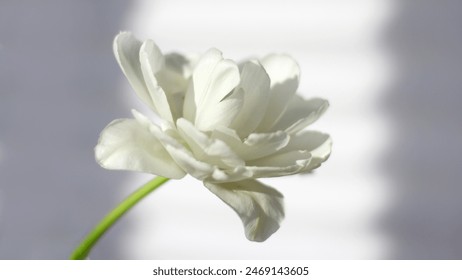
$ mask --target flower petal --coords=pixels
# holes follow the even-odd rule
[[[159,134],[159,138],[166,148],[171,154],[173,158],[187,173],[200,180],[210,180],[214,182],[227,182],[236,181],[252,178],[252,173],[245,168],[245,166],[240,165],[224,170],[220,169],[217,165],[213,165],[208,162],[202,161],[196,158],[194,154],[188,149],[190,148],[187,142],[182,137],[178,131],[177,128],[168,123],[162,123],[162,131],[154,132]]]
[[[113,48],[116,59],[123,72],[139,98],[153,110],[156,110],[145,83],[141,68],[139,56],[139,51],[142,43],[138,40],[129,32],[121,32],[116,37],[114,41]]]
[[[284,217],[283,200],[283,196],[278,191],[263,184],[255,180],[246,180],[244,181],[218,184],[205,181],[204,184],[210,191],[216,195],[233,209],[239,216],[243,222],[247,239],[254,241],[260,242],[264,241],[279,229],[279,225]]]
[[[183,140],[175,128],[171,127],[172,124],[164,123],[162,129],[154,125],[150,127],[150,131],[154,134],[171,156],[174,161],[185,171],[192,176],[200,180],[203,180],[212,176],[223,177],[218,169],[211,164],[198,160],[183,144]]]
[[[268,104],[269,99],[267,97],[270,85],[270,80],[268,75],[261,65],[257,62],[248,61],[242,66],[241,77],[241,81],[239,87],[244,91],[244,96],[243,105],[239,113],[233,121],[230,127],[235,129],[239,135],[243,138],[249,135],[258,126],[265,114]]]
[[[287,108],[289,102],[296,91],[299,83],[300,69],[298,65],[294,59],[287,55],[274,54],[264,57],[261,61],[261,63],[268,74],[271,81],[270,98],[266,113],[262,121],[256,131],[263,132],[270,131],[275,122],[280,118]]]
[[[284,176],[299,173],[305,170],[310,163],[312,159],[312,157],[310,153],[306,151],[300,151],[292,151],[281,153],[274,154],[266,157],[251,161],[246,162],[246,169],[252,172],[252,176],[255,178],[268,177],[273,177]]]
[[[144,123],[134,119],[120,119],[112,122],[102,131],[97,145],[95,148],[95,156],[98,163],[103,167],[109,169],[120,169],[144,172],[171,178],[178,179],[185,176],[185,171],[176,164],[170,155],[164,148],[154,135],[150,133],[150,124]]]
[[[211,49],[202,56],[198,62],[193,72],[192,83],[186,94],[184,108],[184,114],[187,119],[193,122],[200,130],[205,131],[212,130],[215,126],[220,125],[228,126],[237,114],[242,103],[242,97],[238,97],[239,93],[233,94],[233,90],[239,83],[240,78],[238,66],[232,61],[223,59],[221,52],[215,49]]]
[[[185,95],[187,90],[194,65],[197,61],[197,57],[193,55],[186,56],[176,53],[172,53],[164,55],[165,61],[165,67],[155,75],[159,84],[165,92],[167,97],[171,113],[174,121],[183,116],[183,110]]]
[[[277,167],[290,166],[296,164],[300,161],[305,161],[310,160],[310,155],[308,152],[300,150],[292,151],[282,153],[274,154],[269,156],[251,161],[247,162],[249,166],[272,166]],[[302,166],[305,164],[300,164],[298,165]]]
[[[301,97],[297,95],[294,95],[288,106],[287,110],[285,112],[279,120],[273,127],[272,130],[285,130],[288,134],[293,134],[301,130],[307,126],[315,122],[327,109],[329,105],[328,101],[320,98],[314,98],[306,100]]]
[[[179,94],[184,95],[187,89],[189,80],[192,74],[193,67],[196,62],[197,58],[194,56],[187,56],[177,53],[171,53],[164,55],[165,62],[165,66],[163,70],[157,74],[157,76],[159,83],[166,92],[170,95],[175,95]]]
[[[227,126],[234,120],[236,116],[239,112],[242,106],[243,102],[243,98],[244,92],[240,89],[233,92],[223,100],[215,105],[211,105],[203,110],[198,116],[195,126],[203,131],[210,131],[219,126]]]
[[[212,138],[200,131],[191,123],[184,118],[180,118],[177,122],[178,131],[182,137],[187,143],[193,152],[196,158],[218,166],[222,168],[227,168],[245,165],[244,161],[234,153],[232,149],[222,140]]]
[[[271,133],[251,133],[243,142],[239,137],[234,130],[224,127],[218,127],[212,133],[212,137],[222,140],[230,146],[238,156],[247,161],[256,159],[267,156],[276,152],[286,146],[290,138],[286,132],[278,131]]]
[[[163,89],[159,84],[157,80],[156,76],[161,70],[165,66],[165,61],[163,56],[160,50],[154,42],[150,40],[146,40],[142,45],[139,52],[141,68],[144,79],[149,92],[150,102],[154,105],[157,112],[162,119],[172,122],[174,121],[168,100],[166,94]]]
[[[277,131],[272,133],[253,133],[248,136],[244,142],[245,148],[242,152],[246,153],[246,160],[252,160],[264,157],[276,152],[277,151],[286,146],[289,141],[289,136],[285,132],[281,131]]]
[[[322,162],[326,161],[330,155],[332,146],[332,141],[331,137],[327,134],[322,133],[317,131],[301,131],[296,134],[292,136],[290,141],[287,146],[279,152],[284,153],[290,151],[297,151],[302,150],[310,153],[312,158],[311,162],[301,171],[303,172],[307,172],[312,170],[320,166]]]

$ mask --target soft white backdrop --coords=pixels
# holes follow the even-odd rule
[[[238,259],[374,259],[378,258],[415,259],[462,259],[461,185],[462,151],[461,109],[462,71],[462,2],[458,0],[349,0],[259,1],[93,0],[0,0],[0,259],[65,259],[91,227],[124,197],[152,176],[127,172],[104,170],[95,163],[93,152],[99,133],[113,118],[130,117],[130,108],[146,110],[128,85],[112,54],[112,39],[121,30],[131,30],[141,39],[153,38],[164,51],[203,52],[212,46],[221,49],[225,57],[238,60],[274,52],[287,52],[299,61],[302,71],[299,92],[306,97],[319,96],[330,100],[331,108],[312,128],[330,133],[334,141],[332,157],[312,175],[267,179],[263,181],[279,190],[285,195],[286,217],[280,230],[264,243],[251,243],[245,239],[240,221],[233,211],[192,178],[170,182],[143,201],[116,225],[93,251],[92,259],[205,259],[209,258]]]

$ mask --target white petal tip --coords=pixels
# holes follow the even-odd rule
[[[279,229],[280,223],[284,217],[283,196],[278,191],[263,184],[255,180],[246,180],[242,181],[219,184],[204,182],[204,185],[233,209],[240,217],[244,226],[246,238],[251,241],[262,242],[266,240]]]

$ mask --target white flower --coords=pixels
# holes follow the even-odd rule
[[[233,60],[223,59],[221,52],[216,49],[211,49],[197,59],[174,53],[163,55],[155,43],[151,39],[141,43],[129,33],[119,33],[114,42],[114,51],[119,65],[140,99],[159,115],[162,120],[159,126],[140,113],[133,110],[134,119],[118,119],[109,124],[102,132],[95,152],[98,163],[104,168],[132,170],[150,173],[170,178],[178,179],[188,174],[202,181],[207,188],[235,210],[242,220],[247,238],[253,241],[264,241],[277,230],[284,215],[282,196],[278,191],[259,182],[255,178],[281,176],[307,172],[317,167],[328,158],[331,150],[331,139],[327,134],[303,129],[318,119],[328,107],[327,101],[317,98],[306,100],[296,94],[300,71],[296,62],[287,55],[271,54],[259,60],[247,61],[238,65]]]

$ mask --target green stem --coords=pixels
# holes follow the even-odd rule
[[[111,226],[130,209],[142,199],[150,193],[156,189],[169,180],[169,178],[157,177],[147,183],[134,192],[123,201],[115,208],[103,218],[97,226],[93,229],[73,252],[70,257],[71,260],[79,260],[86,259],[92,248]]]

